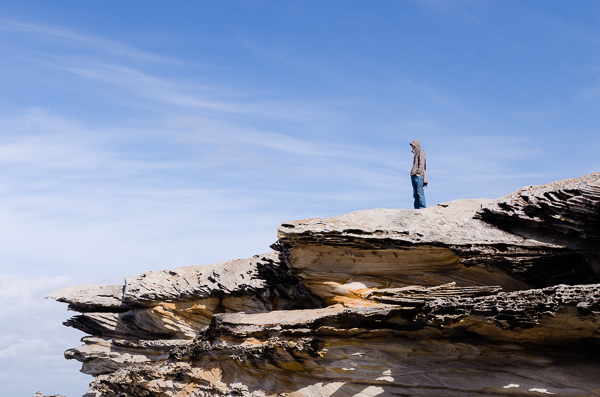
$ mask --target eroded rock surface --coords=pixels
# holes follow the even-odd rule
[[[600,242],[600,174],[596,173],[579,178],[562,180],[543,185],[525,187],[496,201],[492,204],[481,209],[478,214],[483,219],[491,223],[496,224],[507,230],[539,239],[573,247],[588,247],[596,245]]]
[[[359,211],[333,218],[282,222],[273,252],[209,266],[172,269],[126,278],[123,286],[83,286],[66,288],[48,295],[81,313],[64,323],[88,334],[82,346],[66,351],[65,357],[82,361],[82,372],[95,376],[85,397],[168,396],[432,396],[600,396],[600,286],[599,245],[600,173],[528,188],[499,199],[458,200],[422,210],[379,209]]]

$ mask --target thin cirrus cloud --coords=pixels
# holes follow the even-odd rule
[[[92,80],[111,84],[157,104],[165,104],[181,112],[191,109],[205,111],[210,120],[221,124],[219,135],[210,139],[223,142],[260,147],[278,152],[309,156],[351,157],[353,156],[386,158],[376,153],[372,156],[364,156],[370,149],[361,143],[359,147],[329,144],[323,142],[307,143],[303,140],[290,135],[253,129],[235,124],[227,119],[229,115],[238,115],[256,118],[265,117],[302,124],[306,126],[316,125],[322,122],[333,123],[342,117],[340,112],[331,110],[333,105],[324,106],[285,100],[255,99],[248,92],[225,89],[215,89],[214,85],[205,91],[201,86],[172,81],[165,77],[150,74],[126,64],[128,56],[140,52],[125,46],[120,46],[116,43],[58,28],[20,23],[9,23],[5,21],[3,25],[24,31],[65,39],[104,50],[112,48],[126,48],[116,53],[123,56],[123,64],[110,63],[87,57],[54,57],[55,67]],[[414,135],[419,135],[424,130],[418,126],[414,129]],[[201,131],[198,131],[198,135],[207,135]],[[436,135],[446,133],[439,130]],[[218,99],[226,96],[229,100]],[[391,161],[387,161],[386,167],[390,165]],[[380,151],[379,147],[372,151]]]
[[[156,184],[157,175],[148,172],[154,170],[189,171],[201,165],[211,168],[221,168],[223,174],[242,176],[244,172],[264,172],[273,165],[273,158],[279,167],[263,174],[265,178],[287,172],[293,179],[334,178],[339,181],[363,179],[358,185],[371,185],[374,173],[364,169],[364,161],[381,165],[380,169],[390,169],[391,162],[378,154],[376,149],[364,145],[331,143],[320,141],[309,142],[295,136],[242,125],[228,120],[230,115],[246,115],[253,118],[270,117],[284,122],[290,121],[309,126],[325,119],[329,122],[338,115],[306,103],[265,99],[229,100],[214,99],[215,91],[211,86],[211,95],[201,92],[189,93],[191,85],[171,81],[167,78],[146,73],[127,64],[128,55],[141,53],[99,38],[74,33],[63,29],[19,23],[8,24],[4,20],[4,25],[21,31],[54,37],[105,50],[112,48],[126,48],[115,53],[123,56],[123,64],[109,63],[90,57],[49,55],[47,59],[55,67],[80,76],[126,89],[143,98],[159,104],[167,104],[183,113],[191,108],[209,112],[208,123],[219,127],[218,135],[210,138],[221,148],[235,145],[235,150],[220,150],[216,155],[214,149],[198,158],[166,159],[155,161],[132,158],[130,154],[119,149],[120,132],[144,139],[144,130],[116,128],[108,134],[108,142],[98,137],[106,135],[102,131],[66,124],[41,113],[30,115],[22,123],[43,125],[45,133],[8,142],[0,150],[0,162],[16,161],[24,165],[19,176],[37,174],[28,179],[38,185],[51,170],[64,170],[60,174],[47,177],[56,187],[67,184],[65,191],[73,191],[68,182],[74,179],[87,178],[86,184],[99,189],[109,182],[134,187],[125,180],[126,176],[137,176],[151,184]],[[194,136],[207,136],[203,124],[194,130],[190,126],[183,132],[165,126],[161,130],[158,118],[159,128],[153,127],[150,134],[163,136],[157,140],[176,146],[194,142]],[[247,96],[226,90],[217,90],[216,95],[236,98]],[[302,191],[303,195],[341,197],[330,192],[313,192]],[[116,145],[117,149],[109,152],[98,147]],[[177,136],[185,135],[189,138],[177,143]],[[288,183],[283,189],[299,190]],[[327,173],[319,172],[319,168],[326,169]],[[250,160],[254,167],[247,167]]]
[[[181,83],[172,82],[165,78],[146,73],[127,64],[133,60],[162,63],[166,62],[185,66],[184,61],[163,57],[122,44],[118,42],[53,26],[43,25],[5,20],[0,20],[0,29],[32,34],[44,37],[56,39],[60,42],[73,44],[75,49],[61,48],[62,55],[58,56],[53,51],[35,50],[42,58],[41,62],[48,66],[72,73],[94,80],[109,83],[126,88],[148,99],[178,107],[195,108],[215,112],[271,117],[296,121],[307,121],[317,119],[331,118],[334,114],[330,111],[323,110],[323,106],[294,102],[287,99],[269,100],[252,99],[253,94],[243,90],[237,90],[218,88],[211,84],[203,86],[199,85],[197,78],[191,86],[199,90],[199,95],[185,92],[186,87],[190,87],[189,82]],[[98,60],[102,57],[100,53],[93,53],[85,57],[79,54],[75,56],[69,55],[82,49],[93,50],[117,56],[121,63],[112,63]],[[224,100],[209,97],[214,96],[241,98],[248,99]]]
[[[47,25],[28,23],[19,21],[0,19],[0,29],[32,34],[49,38],[53,38],[79,46],[83,46],[89,48],[124,57],[147,61],[166,63],[179,63],[180,61],[157,55],[128,46],[116,41],[108,40],[104,38],[82,33],[59,27]]]
[[[298,122],[307,122],[326,119],[337,116],[334,111],[319,110],[316,105],[310,105],[285,99],[281,100],[255,99],[252,94],[244,91],[239,92],[223,89],[217,90],[213,87],[207,88],[203,94],[203,87],[197,88],[198,93],[190,93],[190,84],[172,82],[165,78],[152,75],[128,66],[85,60],[80,60],[70,65],[62,65],[63,70],[91,79],[116,85],[147,99],[179,108],[190,108],[203,110],[213,113],[248,115],[254,117],[267,117]],[[210,96],[225,97],[234,97],[238,100],[220,100]]]
[[[275,158],[286,163],[291,155],[303,164],[326,165],[331,172],[341,172],[347,167],[353,168],[352,163],[366,164],[371,163],[387,168],[396,164],[392,156],[382,156],[378,149],[359,145],[322,142],[310,142],[291,136],[258,130],[220,121],[199,119],[194,122],[189,121],[182,127],[177,127],[178,122],[172,121],[162,129],[119,129],[108,131],[86,127],[41,109],[32,109],[20,118],[0,121],[0,126],[5,132],[0,142],[0,163],[18,165],[21,172],[61,175],[71,178],[84,176],[96,181],[99,177],[107,178],[118,177],[123,178],[161,170],[174,172],[199,167],[198,159],[194,155],[156,158],[144,154],[136,155],[120,148],[130,142],[138,142],[149,136],[155,136],[159,144],[168,143],[176,147],[197,143],[201,146],[206,145],[203,130],[208,130],[207,134],[218,133],[217,138],[209,142],[209,146],[226,147],[233,146],[239,151],[226,152],[211,157],[212,163],[201,163],[212,168],[224,167],[233,168],[240,166],[238,157],[240,151],[252,151],[252,156],[257,156],[266,162]],[[292,161],[286,165],[293,167],[296,163]]]

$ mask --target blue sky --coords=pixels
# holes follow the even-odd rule
[[[368,208],[412,208],[412,193],[408,173],[413,159],[408,142],[418,138],[427,154],[430,185],[426,190],[428,206],[458,198],[500,197],[521,187],[600,171],[600,3],[596,1],[222,1],[5,1],[0,2],[0,245],[0,324],[0,388],[10,396],[30,397],[38,390],[46,394],[83,395],[91,378],[78,373],[79,363],[63,360],[62,351],[78,345],[83,334],[60,325],[69,315],[62,304],[43,300],[44,295],[63,286],[91,283],[120,284],[127,277],[149,270],[208,264],[265,252],[276,239],[276,228],[283,220],[333,216]]]

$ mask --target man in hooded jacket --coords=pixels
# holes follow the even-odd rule
[[[419,140],[413,140],[410,145],[414,154],[413,165],[410,173],[413,190],[414,204],[414,209],[426,208],[426,204],[424,192],[424,178],[426,166],[425,152],[421,149]]]

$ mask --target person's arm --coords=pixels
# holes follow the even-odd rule
[[[425,156],[423,151],[422,150],[419,154],[418,159],[418,165],[417,174],[415,175],[419,176],[422,174],[424,174],[425,160]]]

